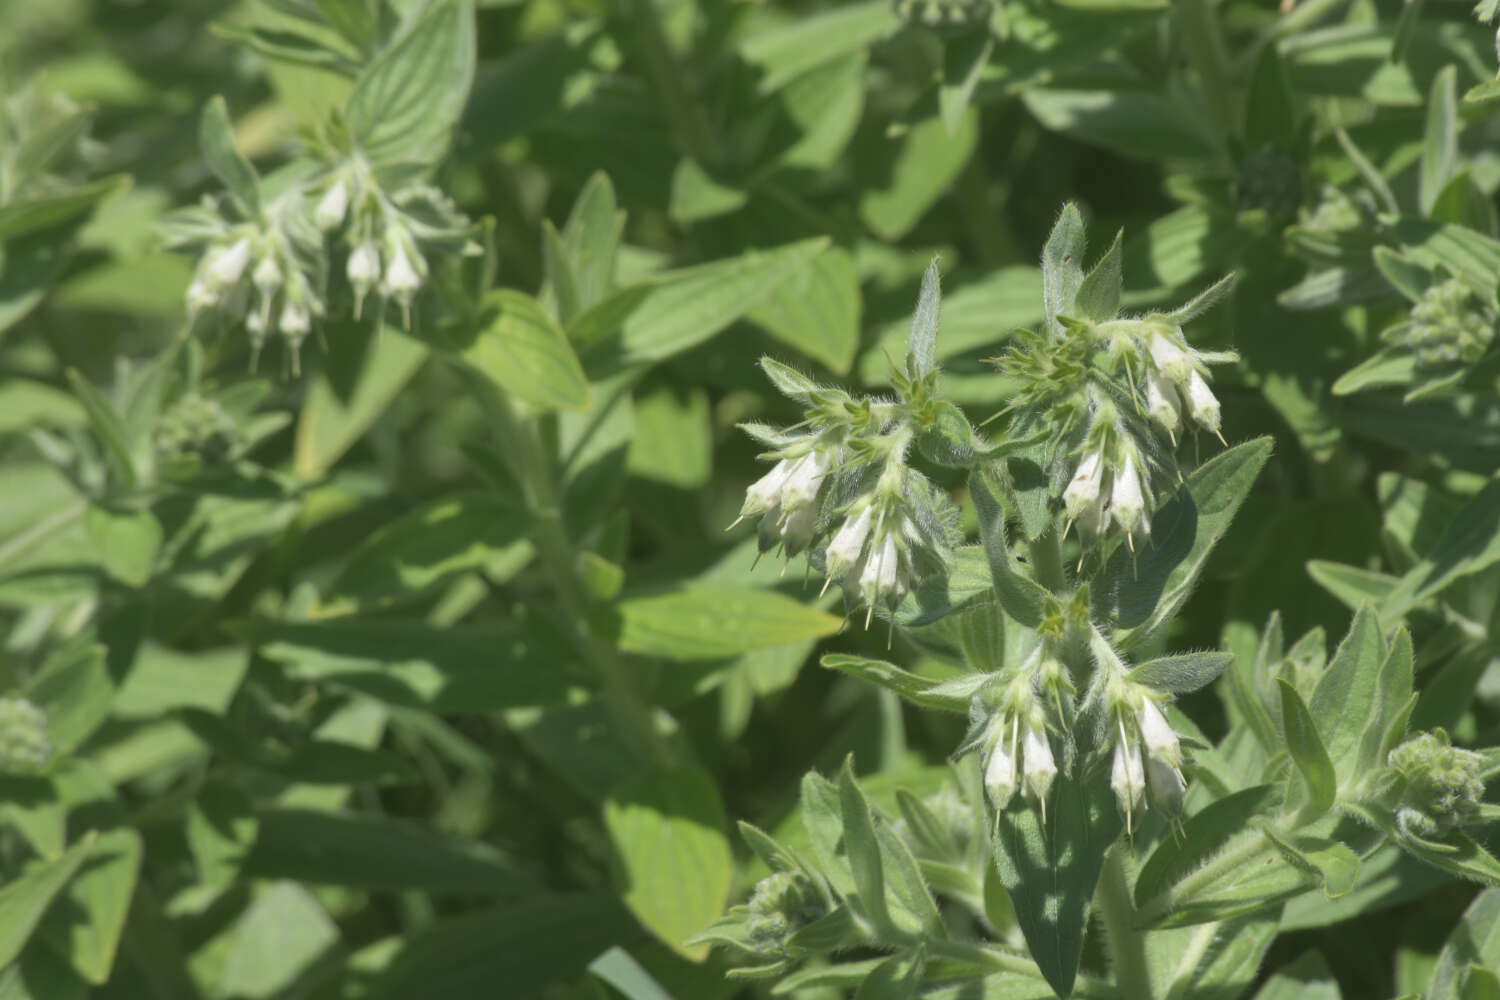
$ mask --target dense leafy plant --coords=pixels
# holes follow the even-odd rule
[[[1238,0],[871,0],[854,4],[524,0],[172,0],[144,5],[14,4],[0,7],[0,623],[0,997],[804,997],[1481,997],[1500,993],[1499,869],[1494,850],[1500,590],[1500,421],[1493,9],[1330,0],[1271,6]]]

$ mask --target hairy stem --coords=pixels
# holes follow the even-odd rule
[[[1125,995],[1135,1000],[1152,1000],[1154,994],[1145,947],[1145,931],[1138,929],[1136,911],[1131,897],[1130,884],[1123,854],[1125,844],[1121,841],[1116,843],[1107,854],[1097,891],[1097,909],[1105,931],[1105,940],[1111,957],[1115,981]]]

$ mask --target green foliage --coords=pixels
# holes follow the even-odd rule
[[[1500,486],[1500,174],[1487,150],[1500,90],[1490,29],[1500,7],[1181,0],[911,0],[797,4],[428,0],[171,0],[143,5],[0,3],[0,996],[20,998],[804,998],[808,1000],[1499,996]]]

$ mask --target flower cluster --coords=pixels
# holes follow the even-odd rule
[[[1425,368],[1437,368],[1461,363],[1471,364],[1479,360],[1494,339],[1497,318],[1462,279],[1452,278],[1430,286],[1410,311],[1408,323],[1397,329],[1415,354],[1418,364]]]
[[[0,698],[0,773],[26,774],[38,772],[51,760],[54,750],[48,735],[46,714],[31,702],[22,698]]]
[[[1167,815],[1176,817],[1181,811],[1187,785],[1181,769],[1183,757],[1179,739],[1152,694],[1138,686],[1136,690],[1121,697],[1112,712],[1115,740],[1112,758],[1110,783],[1129,830],[1137,816],[1144,812],[1148,792],[1151,804]],[[1133,711],[1128,705],[1134,699],[1140,706]]]
[[[233,418],[218,401],[190,391],[159,416],[152,430],[152,445],[158,457],[169,460],[192,456],[207,462],[220,461],[229,456],[238,442],[238,428]]]
[[[838,460],[840,447],[835,440],[814,439],[797,447],[806,449],[783,454],[772,469],[747,489],[746,498],[735,524],[748,517],[761,516],[759,533],[761,551],[766,551],[779,546],[791,557],[801,553],[813,539],[818,523],[818,500],[829,472]]]
[[[973,748],[981,754],[984,788],[998,819],[1019,791],[1033,802],[1045,820],[1047,797],[1059,771],[1058,755],[1054,753],[1052,732],[1067,728],[1073,708],[1073,687],[1068,672],[1047,641],[1039,644],[1020,666],[1000,672],[976,694],[970,706],[971,734],[958,751],[961,755]]]
[[[745,929],[750,942],[762,953],[784,952],[790,938],[799,930],[821,917],[828,911],[828,901],[815,883],[814,877],[802,872],[783,871],[774,873],[758,882],[748,906]]]
[[[1453,747],[1445,730],[1438,729],[1430,733],[1421,733],[1392,749],[1388,762],[1405,780],[1406,784],[1396,809],[1396,825],[1406,835],[1424,839],[1441,836],[1474,818],[1484,797],[1484,783],[1481,777],[1484,758],[1474,751]]]

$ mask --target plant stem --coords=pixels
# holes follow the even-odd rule
[[[1122,841],[1116,843],[1107,853],[1097,892],[1098,912],[1105,930],[1105,938],[1112,960],[1115,983],[1130,1000],[1152,1000],[1154,994],[1145,947],[1145,932],[1137,928],[1137,916],[1131,896],[1129,879],[1123,855],[1124,845]]]
[[[1185,898],[1190,898],[1198,886],[1210,884],[1228,872],[1240,867],[1267,847],[1267,837],[1259,829],[1251,829],[1237,842],[1227,847],[1205,864],[1184,877],[1169,889],[1145,904],[1139,912],[1139,918],[1148,923],[1178,908]]]
[[[1210,8],[1210,0],[1174,0],[1174,9],[1178,26],[1183,36],[1184,47],[1190,61],[1198,73],[1211,110],[1222,126],[1222,134],[1227,137],[1238,130],[1237,111],[1228,59],[1214,11]]]
[[[541,442],[535,420],[520,414],[510,399],[486,386],[481,395],[492,401],[491,410],[501,423],[500,432],[512,470],[521,482],[527,507],[533,518],[532,541],[551,578],[563,608],[564,625],[569,639],[593,669],[600,683],[601,696],[622,737],[639,759],[657,766],[671,766],[675,756],[654,725],[651,707],[636,691],[626,667],[613,646],[599,641],[590,625],[590,600],[578,573],[574,550],[565,530],[551,462]]]

